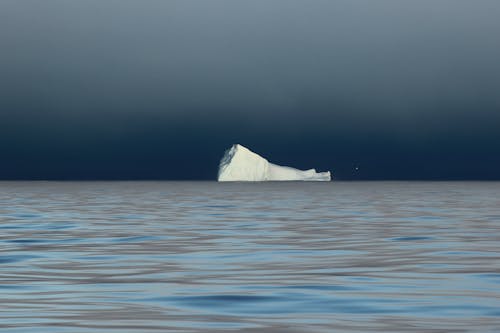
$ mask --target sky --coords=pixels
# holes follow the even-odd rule
[[[496,0],[311,0],[307,1],[287,0],[85,0],[0,0],[0,179],[177,179],[214,180],[222,153],[235,142],[244,145],[275,163],[306,169],[331,170],[336,180],[420,179],[439,180],[462,179],[500,179],[500,2]]]

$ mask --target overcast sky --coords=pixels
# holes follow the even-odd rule
[[[500,179],[500,1],[494,0],[307,0],[226,0],[113,0],[0,0],[0,179],[214,179],[223,150],[238,142],[279,164],[332,171],[337,179]]]

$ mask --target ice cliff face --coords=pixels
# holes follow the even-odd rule
[[[330,172],[321,172],[317,173],[315,169],[306,170],[304,171],[289,167],[276,165],[269,162],[264,158],[237,143],[228,149],[225,153],[220,163],[218,177],[218,181],[224,182],[225,181],[330,181],[331,177]]]

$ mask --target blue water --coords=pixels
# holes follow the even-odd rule
[[[0,182],[0,332],[308,332],[500,332],[500,182],[369,182],[222,184],[214,182]]]

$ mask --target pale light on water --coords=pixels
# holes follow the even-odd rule
[[[205,332],[209,331],[284,332],[354,332],[358,331],[437,332],[500,332],[500,183],[490,182],[368,182],[224,184],[212,182],[2,182],[0,187],[0,329],[4,332]]]

